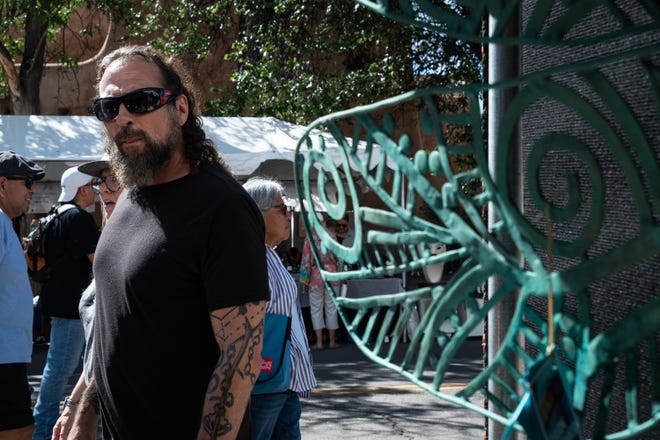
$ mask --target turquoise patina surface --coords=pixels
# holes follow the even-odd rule
[[[630,62],[644,75],[640,84],[653,102],[650,120],[660,124],[660,4],[653,0],[635,2],[637,14],[629,15],[621,2],[576,0],[528,2],[534,5],[518,37],[499,37],[521,1],[397,2],[357,0],[377,13],[461,39],[514,45],[577,46],[612,43],[611,49],[593,57],[557,64],[498,83],[422,89],[317,119],[300,142],[296,165],[298,195],[312,207],[312,192],[318,193],[332,219],[340,219],[348,212],[353,213],[355,240],[349,248],[338,243],[325,230],[316,215],[302,207],[306,230],[320,235],[323,246],[314,253],[333,253],[353,267],[345,272],[323,272],[326,282],[406,275],[430,265],[455,263],[458,268],[444,283],[412,286],[402,293],[350,299],[332,291],[340,312],[355,342],[370,359],[397,372],[430,393],[522,431],[515,412],[530,386],[524,372],[553,348],[574,411],[580,418],[589,412],[596,415],[587,430],[593,438],[629,438],[659,429],[660,419],[660,292],[651,292],[650,299],[598,331],[591,326],[590,287],[621,273],[643,266],[660,269],[660,175],[657,144],[624,92],[613,82],[608,68]],[[571,110],[575,118],[590,126],[589,136],[550,130],[533,141],[526,159],[525,189],[538,215],[520,212],[508,184],[512,171],[502,166],[495,177],[489,174],[480,99],[485,92],[495,89],[516,90],[498,131],[496,160],[503,165],[510,159],[512,141],[526,111],[537,103],[551,101]],[[516,309],[499,353],[455,395],[440,390],[446,371],[463,343],[500,301],[516,294]],[[593,152],[588,137],[597,137],[622,175],[635,215],[632,235],[605,249],[594,245],[603,229],[607,176],[603,171],[603,159]],[[557,203],[541,178],[543,165],[557,151],[567,152],[580,164],[591,193],[583,196],[578,175],[566,172],[563,185],[552,189],[561,192],[563,203]],[[418,130],[435,141],[434,149],[414,149],[413,137],[398,126],[392,110],[406,104],[421,108]],[[607,426],[614,379],[622,376],[627,425],[613,430]],[[342,146],[342,163],[336,164],[324,150],[323,138],[311,135],[314,128],[328,129]],[[612,24],[589,36],[574,31],[576,25],[604,13]],[[581,216],[579,231],[554,237],[551,231]],[[489,37],[478,34],[485,12],[497,18]],[[485,301],[477,294],[492,276],[501,281]],[[468,141],[457,145],[448,140],[447,128],[461,129]],[[550,317],[532,305],[548,298],[549,291],[553,297]],[[462,111],[445,111],[442,102],[460,98],[464,103]],[[589,87],[578,88],[556,78],[567,72]],[[490,228],[485,220],[485,209],[495,210],[499,222]],[[362,193],[367,189],[377,196],[378,203],[362,203]],[[619,44],[621,37],[640,36],[635,45]],[[597,393],[597,408],[589,408],[589,393]],[[431,252],[437,242],[448,246],[443,253]],[[455,4],[472,6],[460,15]],[[354,131],[349,139],[342,134],[348,126]],[[650,370],[640,375],[640,364]]]

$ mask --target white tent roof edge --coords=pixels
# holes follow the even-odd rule
[[[99,159],[103,155],[105,138],[101,123],[93,116],[0,115],[0,149],[14,151],[37,162],[46,161],[55,161],[79,163]],[[227,164],[238,178],[252,175],[264,162],[277,160],[290,162],[287,176],[273,176],[290,181],[293,177],[292,167],[298,142],[307,130],[305,126],[289,123],[273,117],[202,117],[204,129],[219,151]],[[341,156],[339,144],[328,132],[313,130],[314,137],[323,136],[327,152],[337,164]],[[280,163],[278,173],[282,172],[281,167],[285,164]]]

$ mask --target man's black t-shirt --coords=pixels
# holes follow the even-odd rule
[[[167,183],[124,191],[101,237],[94,263],[94,272],[97,290],[94,338],[94,374],[100,398],[104,429],[109,438],[166,438],[193,439],[198,431],[207,386],[220,354],[210,323],[209,311],[269,298],[264,243],[264,227],[262,215],[250,197],[232,177],[224,173],[204,168],[198,172]]]
[[[94,254],[100,233],[92,215],[77,206],[67,210],[56,217],[49,227],[46,245],[46,257],[50,270],[50,278],[41,289],[40,303],[44,314],[60,318],[79,319],[78,307],[82,292],[90,283],[92,276],[92,266],[87,254]]]

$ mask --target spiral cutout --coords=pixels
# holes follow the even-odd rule
[[[588,146],[574,135],[555,133],[547,133],[534,143],[528,158],[524,159],[528,165],[527,179],[529,184],[530,195],[539,211],[535,218],[543,218],[539,223],[545,225],[549,221],[556,223],[566,223],[576,218],[578,211],[582,209],[582,196],[578,187],[579,180],[575,174],[565,176],[565,187],[558,187],[555,191],[568,196],[568,201],[563,208],[552,202],[552,194],[544,194],[539,185],[539,179],[544,157],[554,152],[566,152],[574,155],[580,160],[589,177],[591,203],[588,210],[587,220],[583,222],[582,229],[573,241],[554,240],[554,252],[558,255],[569,257],[578,257],[588,249],[598,235],[603,223],[604,181],[601,168],[595,156]],[[549,81],[544,81],[523,89],[514,99],[505,116],[498,141],[497,161],[502,164],[510,163],[511,148],[517,127],[530,107],[543,102],[546,106],[548,100],[553,100],[574,112],[577,118],[598,133],[605,144],[619,161],[622,168],[627,175],[629,184],[633,187],[639,185],[638,177],[629,171],[631,160],[614,128],[586,98],[568,87]],[[530,223],[529,218],[535,217],[529,213],[527,219],[512,202],[515,198],[510,192],[510,179],[515,171],[502,166],[497,173],[497,189],[493,191],[502,195],[501,203],[504,207],[501,217],[508,221],[510,226],[518,228],[523,236],[534,245],[544,248],[547,242],[547,234]],[[550,205],[550,219],[545,218],[545,206]]]

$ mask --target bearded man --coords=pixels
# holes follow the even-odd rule
[[[260,371],[264,307],[269,298],[262,215],[250,197],[231,176],[201,126],[201,120],[194,112],[195,102],[180,65],[148,46],[127,46],[108,54],[98,66],[98,94],[93,106],[96,117],[103,122],[112,169],[125,189],[101,235],[94,263],[97,297],[94,336],[94,377],[98,393],[104,438],[249,438],[248,402],[253,385]]]

